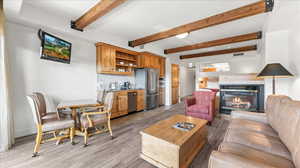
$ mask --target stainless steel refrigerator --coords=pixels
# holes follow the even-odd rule
[[[146,99],[145,97],[146,108],[147,110],[152,109],[158,107],[159,103],[159,70],[157,69],[148,68],[144,68],[142,69],[136,69],[135,72],[135,82],[136,88],[141,89],[145,89],[146,95],[145,93]]]

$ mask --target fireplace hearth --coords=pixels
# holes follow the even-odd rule
[[[230,114],[232,110],[233,111],[236,110],[251,111],[264,112],[264,85],[220,85],[220,113],[226,114]]]

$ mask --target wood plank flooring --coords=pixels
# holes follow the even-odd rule
[[[154,167],[138,157],[141,150],[141,141],[139,131],[158,121],[169,117],[175,114],[183,114],[184,110],[183,104],[179,104],[168,107],[162,107],[154,110],[132,114],[112,121],[113,133],[116,138],[111,140],[108,134],[97,135],[89,138],[89,147],[83,148],[83,137],[76,137],[75,140],[79,144],[73,146],[67,141],[62,144],[56,146],[54,142],[49,142],[41,145],[40,157],[32,158],[31,156],[34,144],[34,137],[31,136],[18,139],[13,149],[8,152],[0,153],[0,168],[39,168],[43,167],[52,168],[130,168],[152,168]],[[217,149],[217,147],[222,140],[226,129],[228,125],[228,121],[217,118],[209,128],[208,142],[194,160],[190,167],[193,168],[207,168],[209,156],[212,150]]]

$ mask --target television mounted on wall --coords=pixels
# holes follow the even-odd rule
[[[41,41],[41,59],[44,59],[59,62],[66,63],[70,64],[71,58],[71,51],[72,45],[71,43],[64,40],[55,36],[45,32],[40,29],[38,33],[39,37]]]

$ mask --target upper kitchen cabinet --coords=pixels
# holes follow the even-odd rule
[[[101,42],[97,43],[96,44],[96,57],[97,73],[104,74],[126,75],[133,75],[134,68],[138,67],[137,66],[137,61],[139,53],[134,51],[129,50]]]
[[[155,68],[159,69],[160,65],[159,67],[159,56],[156,55],[149,52],[140,52],[139,60],[138,62],[138,66],[141,68]]]
[[[159,69],[160,71],[160,76],[161,78],[165,77],[165,58],[154,54],[149,52],[141,52],[138,59],[138,67],[143,68],[152,68]]]

